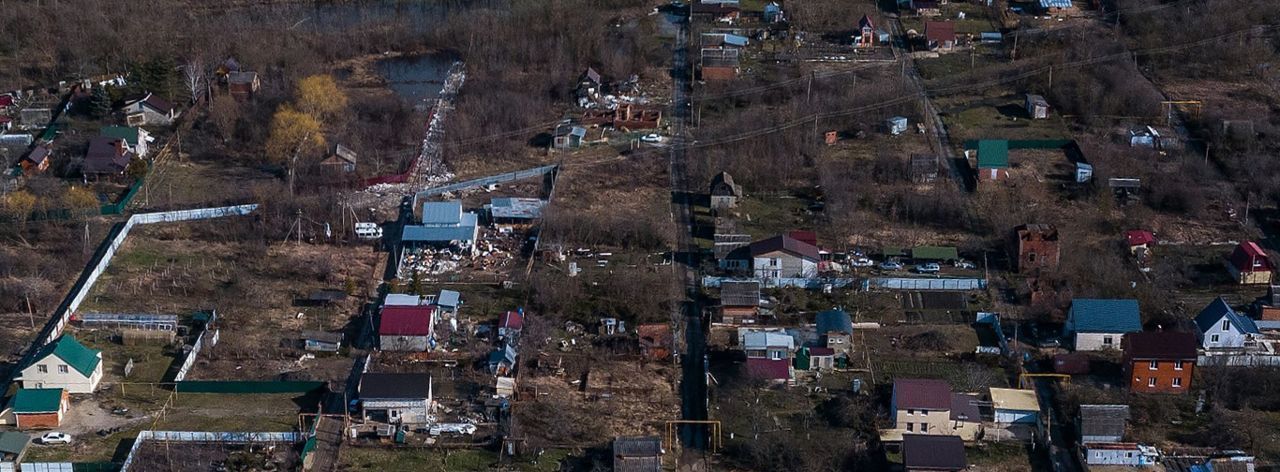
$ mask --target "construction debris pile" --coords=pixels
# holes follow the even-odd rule
[[[504,232],[490,228],[483,228],[480,233],[480,238],[473,247],[458,247],[437,249],[429,248],[418,248],[405,251],[401,261],[399,277],[403,279],[412,279],[414,272],[425,281],[431,277],[464,272],[469,275],[499,275],[509,268],[520,252],[523,239],[522,233]]]

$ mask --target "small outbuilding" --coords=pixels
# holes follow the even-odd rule
[[[903,437],[902,449],[903,465],[905,472],[954,472],[967,470],[968,466],[963,439],[957,436],[906,434]]]
[[[1029,117],[1032,119],[1047,119],[1050,112],[1050,108],[1048,102],[1043,96],[1035,94],[1027,94],[1025,100],[1025,108]]]
[[[991,388],[990,392],[995,422],[1002,424],[1033,424],[1039,422],[1040,406],[1035,390],[1025,389]]]
[[[613,471],[618,472],[659,472],[663,470],[662,457],[664,452],[660,438],[656,436],[615,437],[612,450],[613,456]]]
[[[1253,241],[1246,241],[1237,245],[1227,260],[1227,267],[1233,279],[1239,284],[1270,284],[1274,268],[1265,250],[1257,243]]]
[[[741,186],[735,183],[733,177],[728,173],[722,171],[714,176],[711,182],[710,189],[710,205],[713,210],[729,209],[737,206],[737,201],[743,194]]]
[[[13,413],[16,420],[16,424],[19,429],[56,428],[60,426],[63,418],[69,407],[69,395],[67,391],[61,388],[40,388],[30,389],[24,388],[18,390],[13,399],[12,404]]]
[[[885,121],[885,128],[888,133],[892,135],[899,135],[907,131],[909,125],[908,118],[901,116],[895,116]]]

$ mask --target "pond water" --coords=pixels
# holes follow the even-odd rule
[[[450,67],[458,59],[449,53],[432,53],[388,58],[377,61],[375,66],[378,74],[384,78],[389,88],[406,102],[417,105],[425,99],[435,99],[443,87],[444,80]]]

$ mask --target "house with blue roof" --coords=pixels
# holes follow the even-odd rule
[[[1075,351],[1097,351],[1107,349],[1121,349],[1121,342],[1125,334],[1138,332],[1142,330],[1141,318],[1137,301],[1132,299],[1073,299],[1063,333],[1072,339]]]
[[[1196,317],[1194,321],[1197,326],[1200,344],[1205,349],[1240,349],[1253,342],[1255,337],[1260,335],[1259,329],[1253,320],[1236,311],[1221,297],[1217,297],[1206,306]]]
[[[473,247],[478,235],[478,215],[473,212],[463,212],[461,201],[429,202],[423,203],[420,224],[404,225],[401,241],[412,247],[430,247],[439,248],[456,247],[469,254]]]

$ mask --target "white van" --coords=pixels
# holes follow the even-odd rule
[[[355,234],[361,239],[372,240],[381,238],[383,234],[383,229],[378,224],[370,222],[357,222],[355,225]]]

